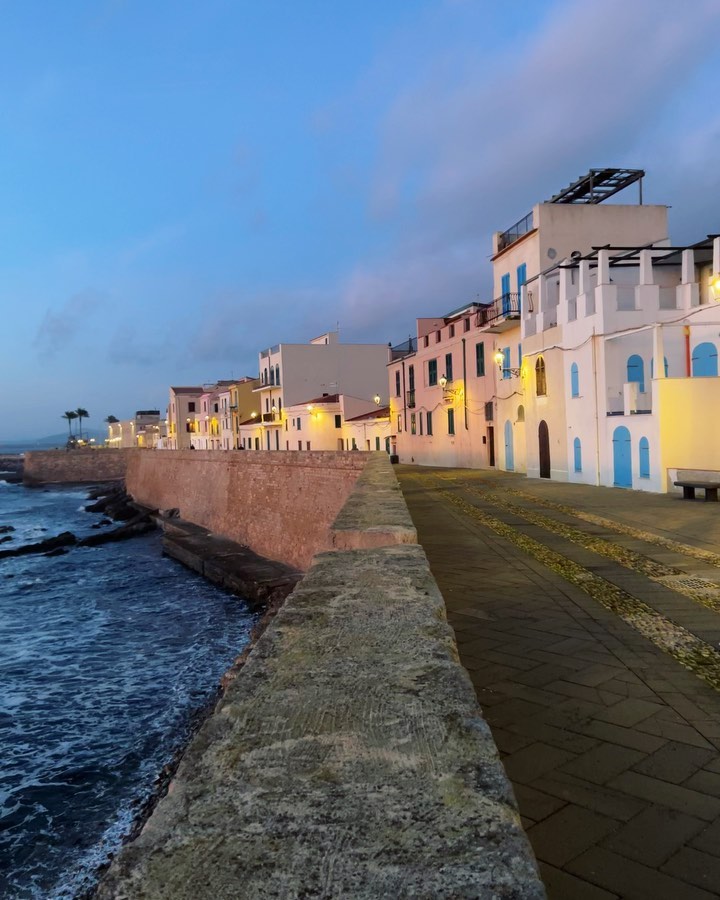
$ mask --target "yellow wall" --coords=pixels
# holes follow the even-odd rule
[[[687,469],[720,470],[720,418],[716,415],[720,405],[720,377],[702,378],[680,378],[658,379],[654,382],[657,392],[659,414],[661,461],[662,469]]]

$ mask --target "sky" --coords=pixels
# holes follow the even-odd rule
[[[168,387],[257,374],[257,351],[280,342],[303,342],[338,327],[342,341],[398,343],[414,332],[416,317],[438,315],[471,300],[491,300],[491,233],[507,227],[593,166],[645,168],[644,202],[669,204],[672,242],[690,243],[720,229],[720,68],[717,62],[720,0],[589,0],[501,3],[478,0],[151,0],[0,0],[0,440],[28,439],[64,431],[63,411],[81,406],[90,412],[89,426],[100,430],[106,415],[128,418],[138,409],[167,407]]]

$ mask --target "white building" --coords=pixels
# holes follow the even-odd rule
[[[260,384],[254,390],[257,406],[239,426],[240,445],[252,449],[278,450],[297,449],[299,441],[304,449],[338,449],[338,435],[332,434],[332,438],[322,429],[321,447],[313,446],[313,440],[290,432],[302,430],[302,422],[308,411],[306,407],[323,395],[342,397],[342,403],[332,415],[357,415],[373,407],[376,396],[382,401],[387,395],[386,366],[389,348],[383,344],[340,344],[336,331],[321,335],[306,344],[279,344],[259,353]],[[300,429],[292,427],[292,419],[301,421]],[[293,409],[295,415],[290,415],[289,408]]]
[[[671,489],[679,469],[720,475],[720,425],[714,413],[720,403],[718,356],[720,317],[720,237],[712,236],[689,247],[671,247],[668,240],[631,247],[624,241],[563,262],[527,283],[536,301],[522,312],[523,343],[527,368],[526,420],[534,427],[544,421],[550,437],[549,460],[544,460],[542,438],[528,440],[528,475],[544,475],[543,465],[558,479],[663,492]]]

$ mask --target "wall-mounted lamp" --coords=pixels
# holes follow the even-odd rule
[[[714,298],[717,300],[720,300],[720,274],[711,276],[710,283],[710,288]]]
[[[312,413],[313,409],[313,407],[312,405],[308,405],[307,407],[307,411]]]
[[[508,367],[504,366],[505,358],[503,352],[498,350],[494,355],[493,359],[498,366],[501,376],[505,377],[507,372],[511,376],[519,377],[521,372],[520,368]]]
[[[273,405],[271,408],[271,410],[273,414],[277,414],[278,410],[277,406]]]
[[[443,374],[439,379],[439,383],[442,389],[444,390],[447,386],[448,380],[445,374]]]
[[[378,406],[380,405],[381,399],[379,394],[376,394],[373,399],[375,404]]]
[[[258,414],[256,413],[258,412],[251,412],[251,414],[250,414],[252,419],[256,418]]]

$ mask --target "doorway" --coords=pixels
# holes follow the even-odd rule
[[[630,433],[627,427],[623,426],[618,426],[613,433],[613,481],[615,487],[632,488],[632,464],[631,441]]]
[[[508,420],[506,420],[504,428],[505,465],[506,471],[514,471],[514,458],[513,435],[512,423]]]
[[[487,426],[488,462],[490,467],[495,467],[495,457],[494,434],[494,426]]]
[[[541,478],[551,478],[551,473],[550,447],[549,438],[549,433],[547,423],[542,419],[538,428],[539,454],[539,473]]]

